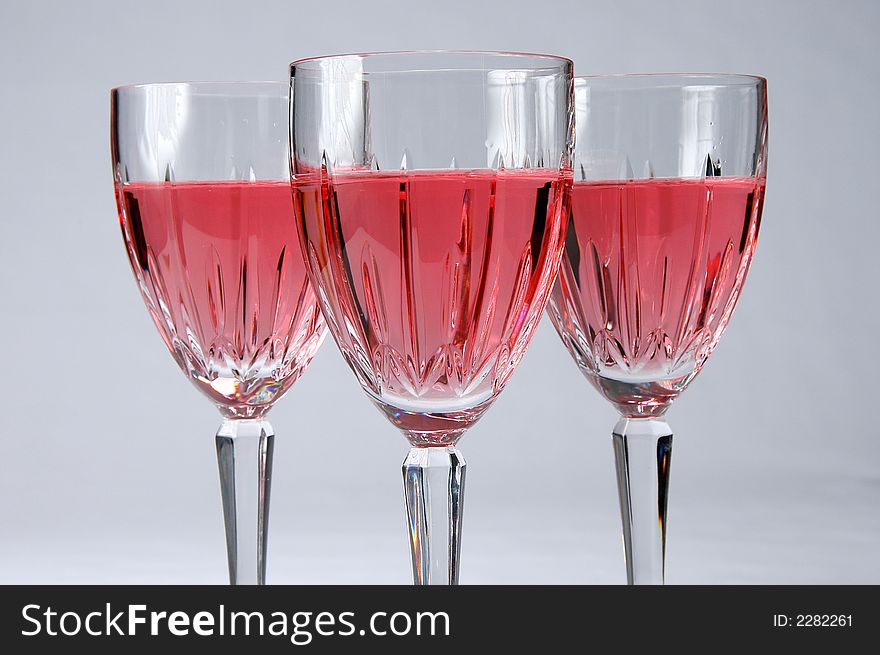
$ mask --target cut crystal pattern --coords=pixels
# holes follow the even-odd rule
[[[551,298],[549,314],[564,343],[587,378],[626,415],[641,416],[661,415],[669,404],[697,374],[716,345],[736,304],[756,243],[763,196],[763,179],[707,177],[703,180],[632,180],[624,182],[579,182],[574,185],[571,218],[566,239],[564,260]]]
[[[556,170],[538,169],[498,172],[448,169],[440,172],[339,173],[319,179],[299,175],[295,185],[295,205],[300,226],[304,229],[309,262],[325,316],[345,358],[372,399],[415,445],[452,444],[488,407],[516,368],[544,308],[561,252],[567,183]]]
[[[174,357],[190,379],[230,417],[254,417],[262,415],[302,374],[323,340],[324,323],[308,279],[292,225],[292,209],[288,182],[241,182],[187,183],[173,182],[173,170],[167,166],[165,183],[131,183],[121,185],[118,194],[121,224],[131,264],[149,312]]]

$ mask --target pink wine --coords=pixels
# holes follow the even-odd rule
[[[561,255],[568,184],[556,171],[539,169],[519,171],[340,172],[321,184],[316,175],[303,176],[294,184],[297,219],[314,282],[319,288],[325,318],[348,363],[374,401],[414,443],[451,443],[487,408],[519,362],[543,311]]]
[[[764,190],[764,179],[719,177],[701,180],[659,179],[601,183],[578,182],[573,185],[571,217],[562,266],[551,300],[550,315],[565,344],[587,377],[626,414],[661,414],[672,399],[692,380],[716,345],[730,317],[743,284],[756,243]]]
[[[277,182],[224,182],[130,183],[119,186],[119,213],[130,260],[152,318],[182,369],[228,416],[259,416],[303,373],[321,343],[325,327],[308,280],[293,223],[293,211],[289,182]]]

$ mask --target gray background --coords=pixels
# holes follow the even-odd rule
[[[445,0],[441,2],[152,2],[9,3],[0,4],[0,52],[3,64],[0,161],[0,343],[4,343],[0,387],[3,410],[0,458],[0,583],[224,583],[226,563],[213,439],[219,416],[178,371],[146,314],[127,264],[116,219],[109,158],[108,89],[122,83],[212,79],[283,79],[288,60],[309,55],[383,49],[475,48],[555,52],[573,57],[578,73],[697,70],[759,73],[769,77],[771,138],[768,193],[757,259],[731,326],[701,376],[668,414],[676,435],[670,506],[669,583],[880,583],[880,460],[873,394],[878,365],[878,215],[872,170],[877,156],[880,2],[739,1],[734,3]],[[609,433],[616,414],[584,381],[546,320],[504,395],[460,444],[469,464],[462,583],[621,583],[625,579]],[[405,442],[368,402],[329,339],[310,370],[269,416],[277,432],[268,581],[278,583],[407,583],[410,577],[399,465],[407,450]]]

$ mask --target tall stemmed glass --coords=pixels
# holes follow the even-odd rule
[[[667,495],[673,436],[664,416],[670,404],[696,376],[715,347],[730,318],[743,285],[756,244],[765,186],[767,122],[766,80],[753,76],[695,74],[691,75],[635,75],[577,78],[575,83],[576,137],[571,213],[565,253],[548,311],[557,330],[584,375],[622,413],[613,433],[629,584],[663,584],[664,574]]]
[[[304,60],[292,63],[292,165],[295,208],[302,247],[331,334],[370,399],[413,445],[402,467],[414,579],[417,584],[457,584],[466,462],[455,446],[465,431],[488,409],[516,368],[540,318],[557,269],[563,243],[570,173],[572,63],[567,59],[541,55],[468,52],[421,52],[339,56]]]
[[[264,584],[268,510],[274,432],[264,415],[303,373],[323,340],[325,327],[300,254],[292,221],[293,213],[288,170],[288,83],[191,83],[126,86],[111,91],[111,139],[117,203],[126,248],[140,291],[159,332],[184,374],[218,407],[224,419],[216,437],[231,583],[236,584]]]

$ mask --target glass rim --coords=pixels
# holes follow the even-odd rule
[[[540,53],[516,51],[504,51],[456,49],[426,49],[419,50],[379,51],[343,53],[302,58],[292,61],[289,65],[289,70],[292,77],[296,68],[307,71],[316,69],[308,67],[302,68],[307,64],[314,64],[321,61],[359,58],[364,59],[392,59],[417,56],[430,56],[461,55],[465,56],[519,59],[545,60],[557,63],[545,66],[537,66],[521,67],[522,70],[541,71],[550,71],[568,68],[573,70],[574,62],[570,58],[559,55]],[[490,70],[488,66],[476,67],[470,68],[433,68],[379,71],[369,74],[380,75],[387,74],[444,72]]]
[[[157,88],[165,88],[182,87],[186,88],[207,87],[229,88],[238,87],[281,87],[288,91],[290,84],[289,80],[205,80],[139,83],[122,85],[111,87],[111,93],[136,91]]]
[[[643,81],[644,85],[628,87],[634,89],[669,88],[686,88],[700,86],[733,87],[742,86],[767,86],[767,78],[760,75],[737,73],[691,72],[656,72],[652,73],[629,73],[582,75],[574,75],[574,86],[582,86],[588,83],[607,82],[612,86],[621,89],[626,89],[625,81]],[[648,84],[655,80],[658,84]],[[668,83],[660,84],[661,80]]]

